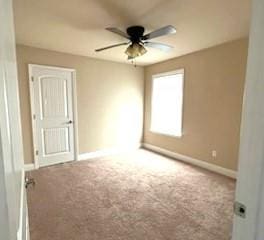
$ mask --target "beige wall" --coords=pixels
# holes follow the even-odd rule
[[[246,39],[242,39],[157,64],[145,67],[145,107],[144,142],[227,168],[236,170],[237,166],[239,139],[240,122],[248,43]],[[33,160],[32,137],[29,95],[28,64],[32,63],[45,65],[67,67],[76,69],[77,75],[77,95],[79,134],[79,152],[83,153],[129,144],[133,145],[141,141],[142,129],[144,75],[143,68],[130,65],[105,61],[18,45],[17,50],[18,69],[20,92],[25,161],[30,164]],[[180,68],[185,68],[184,108],[183,117],[183,138],[175,138],[157,134],[150,132],[151,75]],[[217,159],[212,158],[212,150],[217,150]]]
[[[18,73],[19,78],[23,134],[25,162],[29,163],[33,162],[32,136],[30,103],[29,96],[28,63],[30,63],[54,66],[67,67],[76,69],[77,77],[77,104],[79,132],[79,149],[80,153],[84,153],[113,147],[133,145],[140,142],[142,137],[143,103],[144,75],[143,68],[130,65],[99,60],[78,56],[50,51],[18,45],[17,48]]]
[[[230,169],[237,170],[237,168],[241,112],[247,55],[247,50],[248,44],[247,39],[243,39],[221,45],[164,62],[149,66],[145,68],[145,111],[144,142],[178,153],[209,162]],[[180,68],[185,68],[184,106],[183,113],[183,134],[182,138],[177,138],[156,134],[149,131],[151,118],[150,108],[151,102],[151,78],[153,74],[179,69]],[[217,159],[212,159],[212,150],[217,150]]]

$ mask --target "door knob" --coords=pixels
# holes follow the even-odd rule
[[[67,124],[72,124],[74,122],[71,120],[67,122],[69,123]]]
[[[32,178],[26,177],[25,180],[25,188],[28,188],[30,184],[31,185],[34,187],[35,187],[35,183],[36,185],[34,178]]]

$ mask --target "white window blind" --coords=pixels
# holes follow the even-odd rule
[[[184,74],[184,70],[183,69],[172,72],[158,75],[154,75],[152,79],[152,98],[151,121],[151,131],[158,133],[179,137],[182,136],[182,128],[183,94]]]

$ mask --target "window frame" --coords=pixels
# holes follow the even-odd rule
[[[183,68],[181,68],[176,70],[165,72],[164,72],[152,75],[151,84],[151,103],[150,120],[150,124],[149,131],[152,133],[175,138],[182,138],[184,134],[183,133],[183,118],[184,108],[183,110],[184,104],[184,95],[185,77],[185,69]],[[152,102],[153,96],[153,83],[155,79],[156,78],[168,76],[172,75],[176,75],[177,74],[183,74],[182,94],[181,115],[181,134],[179,135],[172,134],[160,132],[152,129],[152,118],[153,100]]]

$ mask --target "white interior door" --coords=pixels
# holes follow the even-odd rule
[[[15,44],[13,18],[12,0],[0,0],[0,85],[0,240],[29,240],[29,235],[27,229],[27,207],[24,183],[24,176],[23,163],[24,165],[20,113],[17,73]]]
[[[30,65],[30,78],[32,87],[31,92],[33,123],[35,156],[35,161],[36,159],[41,167],[74,160],[75,153],[74,134],[74,129],[73,92],[73,84],[74,70],[49,67],[36,65]]]

